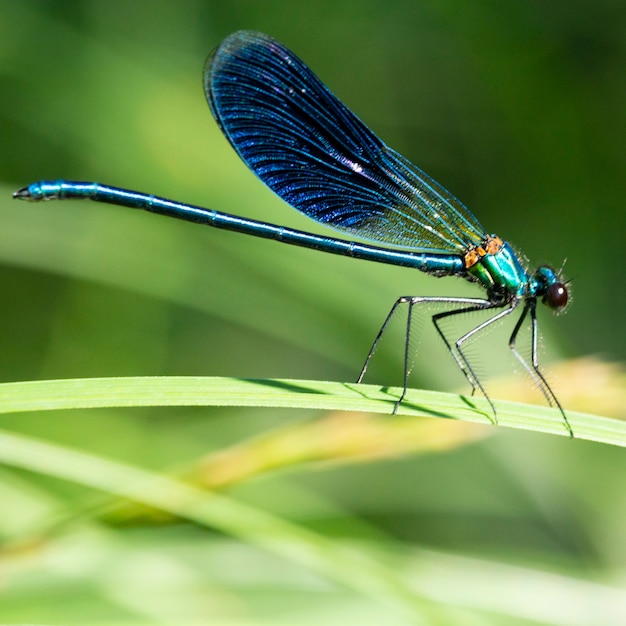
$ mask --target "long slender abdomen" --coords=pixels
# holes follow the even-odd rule
[[[13,197],[30,201],[42,201],[60,199],[85,199],[143,210],[188,221],[269,239],[333,254],[416,269],[435,276],[468,276],[462,256],[406,250],[382,247],[311,233],[187,204],[177,202],[151,195],[92,182],[79,182],[60,180],[36,182],[16,192]]]

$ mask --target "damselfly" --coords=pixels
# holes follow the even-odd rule
[[[287,203],[318,222],[354,236],[394,246],[384,247],[313,234],[92,182],[38,181],[16,192],[13,197],[32,201],[81,198],[130,207],[331,253],[416,269],[435,276],[458,276],[481,286],[486,292],[484,298],[413,296],[401,297],[395,302],[372,346],[357,381],[361,383],[371,359],[392,316],[402,304],[408,307],[405,344],[403,390],[394,411],[404,399],[408,383],[411,322],[414,307],[432,304],[447,305],[449,309],[431,316],[434,326],[470,384],[487,398],[496,421],[496,409],[465,353],[468,342],[521,307],[509,341],[510,348],[551,405],[558,408],[570,437],[574,434],[561,405],[538,366],[536,305],[539,300],[557,312],[566,308],[569,290],[557,271],[544,264],[531,273],[510,245],[499,237],[486,231],[460,201],[402,156],[388,147],[330,92],[297,56],[267,35],[244,31],[229,36],[208,59],[204,71],[204,88],[211,111],[233,148],[256,175]],[[452,342],[442,331],[442,320],[474,311],[494,311],[490,317]],[[531,359],[528,364],[515,345],[525,319],[530,318]]]

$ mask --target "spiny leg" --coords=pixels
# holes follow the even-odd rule
[[[498,306],[487,300],[480,300],[473,306],[465,307],[443,312],[432,316],[432,321],[438,334],[445,344],[448,350],[453,357],[459,368],[463,373],[472,387],[472,396],[478,386],[476,378],[471,367],[468,367],[467,360],[458,354],[458,351],[453,348],[445,334],[439,325],[439,321],[445,318],[477,311],[487,310],[496,306]]]
[[[388,325],[396,311],[399,305],[409,302],[412,298],[408,296],[404,296],[397,299],[393,305],[379,330],[370,349],[360,373],[356,382],[361,383],[365,375],[371,359],[376,351],[379,343]]]
[[[436,323],[435,318],[440,318],[444,316],[449,316],[477,310],[483,310],[497,306],[488,300],[475,298],[456,298],[434,297],[415,297],[410,300],[409,317],[407,320],[407,334],[405,340],[404,377],[404,383],[402,393],[394,408],[394,414],[396,413],[404,398],[407,392],[409,372],[408,361],[411,319],[412,309],[414,305],[423,303],[430,304],[436,303],[441,304],[460,304],[471,305],[462,308],[444,312],[433,316],[433,323],[461,369],[466,375],[470,381],[474,377],[480,389],[484,392],[467,360],[457,346],[459,352],[462,360],[459,360],[449,344],[446,337]]]
[[[408,380],[410,372],[409,363],[411,323],[414,306],[420,304],[454,304],[470,305],[459,310],[460,313],[466,310],[481,310],[493,306],[490,301],[477,298],[454,298],[433,296],[415,297],[404,296],[396,300],[376,336],[358,378],[357,383],[362,382],[369,364],[390,321],[401,304],[409,304],[405,338],[403,384],[403,388],[400,398],[395,404],[393,413],[396,413],[406,394],[408,386]],[[463,362],[458,360],[447,340],[438,327],[437,329],[444,341],[457,360],[459,367],[465,372]]]
[[[413,308],[416,303],[415,298],[411,298],[409,301],[409,305],[407,315],[406,331],[403,361],[403,388],[400,397],[394,405],[393,414],[396,414],[406,394],[410,372],[409,362],[411,327]]]
[[[556,399],[538,369],[537,352],[536,313],[536,303],[528,300],[512,332],[509,342],[509,346],[514,355],[523,366],[546,399],[550,406],[555,406]],[[533,363],[532,368],[526,361],[516,347],[517,337],[530,310],[531,312],[531,359]]]
[[[499,304],[488,301],[484,301],[482,306],[479,305],[445,312],[433,316],[433,322],[437,330],[462,371],[472,386],[472,395],[477,388],[487,400],[493,413],[493,423],[497,425],[497,415],[495,406],[487,393],[462,349],[463,344],[476,335],[484,330],[497,321],[510,314],[517,305],[518,301],[514,299],[508,307],[472,329],[460,337],[455,343],[456,350],[453,349],[438,323],[443,318],[475,311],[502,307]]]
[[[497,417],[495,406],[486,391],[484,387],[476,375],[472,367],[462,349],[463,344],[475,335],[483,331],[488,327],[499,320],[509,315],[516,308],[518,301],[514,299],[508,307],[468,332],[457,340],[455,345],[470,374],[475,381],[476,386],[487,400],[492,410],[494,419],[493,420],[494,424],[498,424]]]
[[[509,341],[509,346],[514,355],[527,371],[546,399],[549,405],[558,408],[562,416],[564,424],[569,434],[570,438],[574,437],[573,430],[561,405],[553,391],[539,368],[537,345],[538,338],[536,312],[536,300],[528,300],[514,328]],[[516,344],[517,337],[529,310],[531,317],[531,356],[532,366],[529,365],[517,349]]]

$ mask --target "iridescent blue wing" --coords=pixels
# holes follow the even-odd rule
[[[213,114],[225,135],[242,159],[274,192],[291,205],[316,221],[363,238],[416,249],[461,253],[471,244],[483,242],[486,232],[465,206],[435,181],[396,152],[389,148],[331,93],[301,60],[279,43],[263,34],[243,31],[229,36],[207,60],[204,75],[205,92]]]

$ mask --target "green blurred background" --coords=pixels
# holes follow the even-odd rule
[[[235,156],[212,119],[202,91],[201,72],[206,55],[226,36],[239,28],[264,31],[291,47],[353,111],[385,140],[460,197],[487,228],[522,249],[532,264],[564,265],[575,295],[566,316],[539,311],[545,364],[588,356],[619,363],[626,360],[624,250],[626,4],[619,1],[361,1],[261,2],[234,0],[131,2],[0,0],[0,162],[2,166],[0,228],[3,339],[0,360],[1,381],[136,375],[209,375],[354,380],[380,323],[398,295],[479,293],[461,281],[433,279],[413,271],[342,259],[132,211],[88,203],[18,204],[9,197],[16,188],[38,179],[94,180],[307,230],[324,231],[274,197]],[[302,464],[278,473],[260,472],[230,489],[230,495],[334,538],[366,540],[409,557],[423,548],[512,566],[525,584],[516,586],[510,570],[469,569],[478,591],[467,600],[443,583],[426,594],[431,624],[593,623],[576,603],[594,600],[596,624],[618,624],[624,599],[626,476],[622,449],[485,427],[490,439],[441,453],[356,464]],[[49,538],[43,531],[54,519],[69,520],[95,496],[76,485],[0,467],[0,539],[6,547],[42,533],[47,539],[36,551],[0,551],[0,621],[77,624],[136,623],[304,624],[311,623],[412,624],[405,615],[382,611],[376,600],[349,593],[235,539],[183,524],[121,523],[92,517]],[[1,418],[5,429],[160,471],[192,464],[204,455],[320,416],[289,411],[160,409],[29,414]],[[466,391],[464,381],[424,321],[412,383],[416,387]],[[482,374],[514,373],[506,347],[507,325],[472,349]],[[369,382],[399,384],[401,325],[378,356]],[[623,408],[605,409],[609,388],[591,387],[584,406],[568,404],[568,376],[554,367],[553,385],[568,407],[624,416]],[[444,559],[431,566],[446,580],[464,569]],[[525,588],[541,607],[518,596]]]

